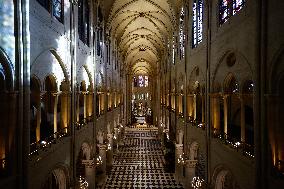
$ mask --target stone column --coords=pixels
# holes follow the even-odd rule
[[[116,153],[118,150],[118,128],[114,128],[114,138],[115,138],[114,142],[114,146],[116,149]]]
[[[99,182],[98,184],[99,186],[103,184],[105,182],[106,176],[106,153],[107,145],[103,144],[98,144],[99,150],[99,156],[100,156],[102,160],[102,164],[100,166],[100,170],[102,173],[99,177],[101,178],[97,180],[100,180],[97,182]]]
[[[197,98],[196,94],[194,94],[193,101],[193,117],[195,121],[197,117],[196,118],[197,114],[197,109],[196,111],[197,105]]]
[[[54,126],[54,130],[53,133],[54,133],[56,133],[58,129],[57,122],[57,112],[58,98],[59,93],[52,93],[52,94],[54,97],[54,113],[53,111],[54,115],[53,118],[54,118],[53,122]],[[57,137],[56,134],[54,136],[55,139]]]
[[[183,176],[183,165],[181,162],[179,165],[178,161],[178,157],[179,159],[183,154],[183,144],[176,144],[175,147],[176,147],[175,152],[175,175],[174,173],[175,178],[177,181],[181,181]]]
[[[193,117],[193,106],[192,108],[193,101],[192,103],[193,99],[192,101],[192,95],[188,95],[187,98],[187,115],[185,116],[189,116]]]
[[[93,97],[94,93],[92,88],[90,87],[89,86],[89,91],[87,97],[87,115],[88,119],[93,115]],[[90,121],[91,121],[91,120],[87,120]]]
[[[184,182],[185,188],[190,189],[192,188],[191,181],[192,183],[192,180],[195,176],[195,172],[197,161],[198,160],[186,160],[185,163],[185,184]]]
[[[13,147],[14,142],[15,142],[17,122],[16,115],[17,117],[16,111],[17,113],[17,100],[18,94],[19,93],[15,92],[2,91],[2,94],[0,94],[0,147],[0,159],[10,160],[10,163],[6,161],[5,163],[0,165],[1,167],[5,169],[9,166],[13,167],[12,161],[13,162],[17,160],[13,157],[9,157],[14,150]],[[30,137],[29,135],[26,137]],[[3,161],[0,162],[3,163]]]
[[[39,98],[39,102],[37,103],[40,103],[36,106],[38,106],[37,109],[37,114],[36,118],[37,116],[36,120],[37,118],[36,133],[36,140],[37,142],[40,141],[41,133],[40,133],[41,117],[41,110],[42,100],[45,93],[41,93]]]
[[[40,141],[40,132],[41,118],[41,102],[39,102],[39,104],[37,108],[36,121],[36,140],[37,142]]]
[[[241,126],[241,141],[245,143],[246,142],[245,139],[246,134],[245,131],[245,107],[244,96],[240,96],[239,99],[240,97],[241,114],[241,122],[240,120]]]
[[[106,165],[107,171],[111,171],[110,170],[112,166],[113,158],[113,135],[111,134],[107,134],[108,141],[107,150],[107,156]]]
[[[76,98],[76,121],[79,122],[80,121],[79,117],[80,113],[80,92],[78,92]]]
[[[267,120],[270,120],[267,122],[268,126],[268,136],[269,142],[271,146],[271,150],[273,165],[276,166],[277,166],[277,161],[281,158],[281,154],[279,154],[280,148],[279,142],[281,142],[280,138],[278,137],[283,133],[279,133],[279,128],[281,123],[280,121],[280,117],[279,113],[281,108],[284,108],[280,106],[280,96],[272,94],[269,95],[268,94],[266,98],[267,100]]]
[[[223,96],[224,104],[224,133],[226,134],[225,138],[227,138],[228,130],[228,106],[227,102],[228,104],[228,98],[227,100],[228,96],[229,95],[225,95]]]
[[[93,159],[89,160],[82,160],[82,164],[86,165],[85,166],[85,173],[86,181],[87,181],[89,185],[88,186],[89,189],[95,189],[95,160]]]
[[[85,120],[87,116],[87,105],[86,100],[87,96],[87,92],[83,92],[83,112],[84,110],[83,115]]]
[[[205,95],[201,95],[201,99],[202,113],[202,117],[201,115],[202,118],[201,119],[203,124],[205,121]]]
[[[61,123],[61,129],[67,127],[68,127],[69,119],[69,108],[68,110],[69,102],[69,92],[65,91],[61,93],[61,121],[60,119]]]
[[[213,127],[219,131],[220,131],[220,109],[219,96],[217,94],[213,94],[211,97],[211,104],[212,102],[211,107],[212,123]]]

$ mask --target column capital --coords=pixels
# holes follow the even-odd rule
[[[99,150],[106,150],[107,146],[106,144],[97,144],[97,145],[99,148]]]
[[[78,93],[85,95],[86,95],[90,92],[88,91],[81,91]]]
[[[89,159],[91,160],[82,160],[82,164],[86,166],[88,168],[94,168],[95,167],[95,163],[94,159]]]
[[[222,96],[224,98],[226,98],[232,94],[223,93]]]
[[[183,148],[183,144],[175,144],[175,147],[178,149]]]
[[[46,91],[41,91],[40,94],[40,98],[42,99],[46,93]]]
[[[61,95],[65,95],[66,96],[71,95],[71,91],[61,91],[60,93]]]
[[[52,96],[56,97],[60,95],[62,93],[59,91],[57,92],[51,92]]]
[[[186,167],[193,168],[195,168],[198,161],[196,160],[185,160],[185,163]]]
[[[221,96],[221,94],[219,93],[209,93],[209,96],[213,98],[220,98]]]

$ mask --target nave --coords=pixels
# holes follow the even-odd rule
[[[132,188],[147,189],[153,188],[183,189],[182,185],[175,180],[173,173],[169,173],[165,171],[165,161],[164,157],[161,143],[158,137],[158,132],[157,127],[149,127],[139,125],[133,126],[125,128],[125,135],[124,144],[118,150],[117,154],[114,159],[113,167],[109,174],[104,189],[119,189]]]

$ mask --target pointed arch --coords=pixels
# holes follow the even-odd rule
[[[3,82],[3,86],[5,90],[13,91],[14,89],[14,68],[12,63],[5,51],[0,46],[0,71],[4,81]]]

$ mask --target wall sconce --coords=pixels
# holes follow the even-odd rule
[[[192,182],[192,188],[197,189],[198,189],[202,188],[204,181],[204,180],[199,177],[195,177],[193,178],[191,184]]]
[[[87,189],[89,185],[87,181],[81,176],[79,178],[79,185],[80,189]]]
[[[178,162],[178,164],[184,165],[185,164],[185,160],[183,156],[184,155],[180,155],[177,160]]]
[[[103,162],[101,156],[98,156],[96,159],[96,165],[98,166],[103,164]]]
[[[106,151],[110,151],[112,149],[110,144],[108,144],[107,147]]]

